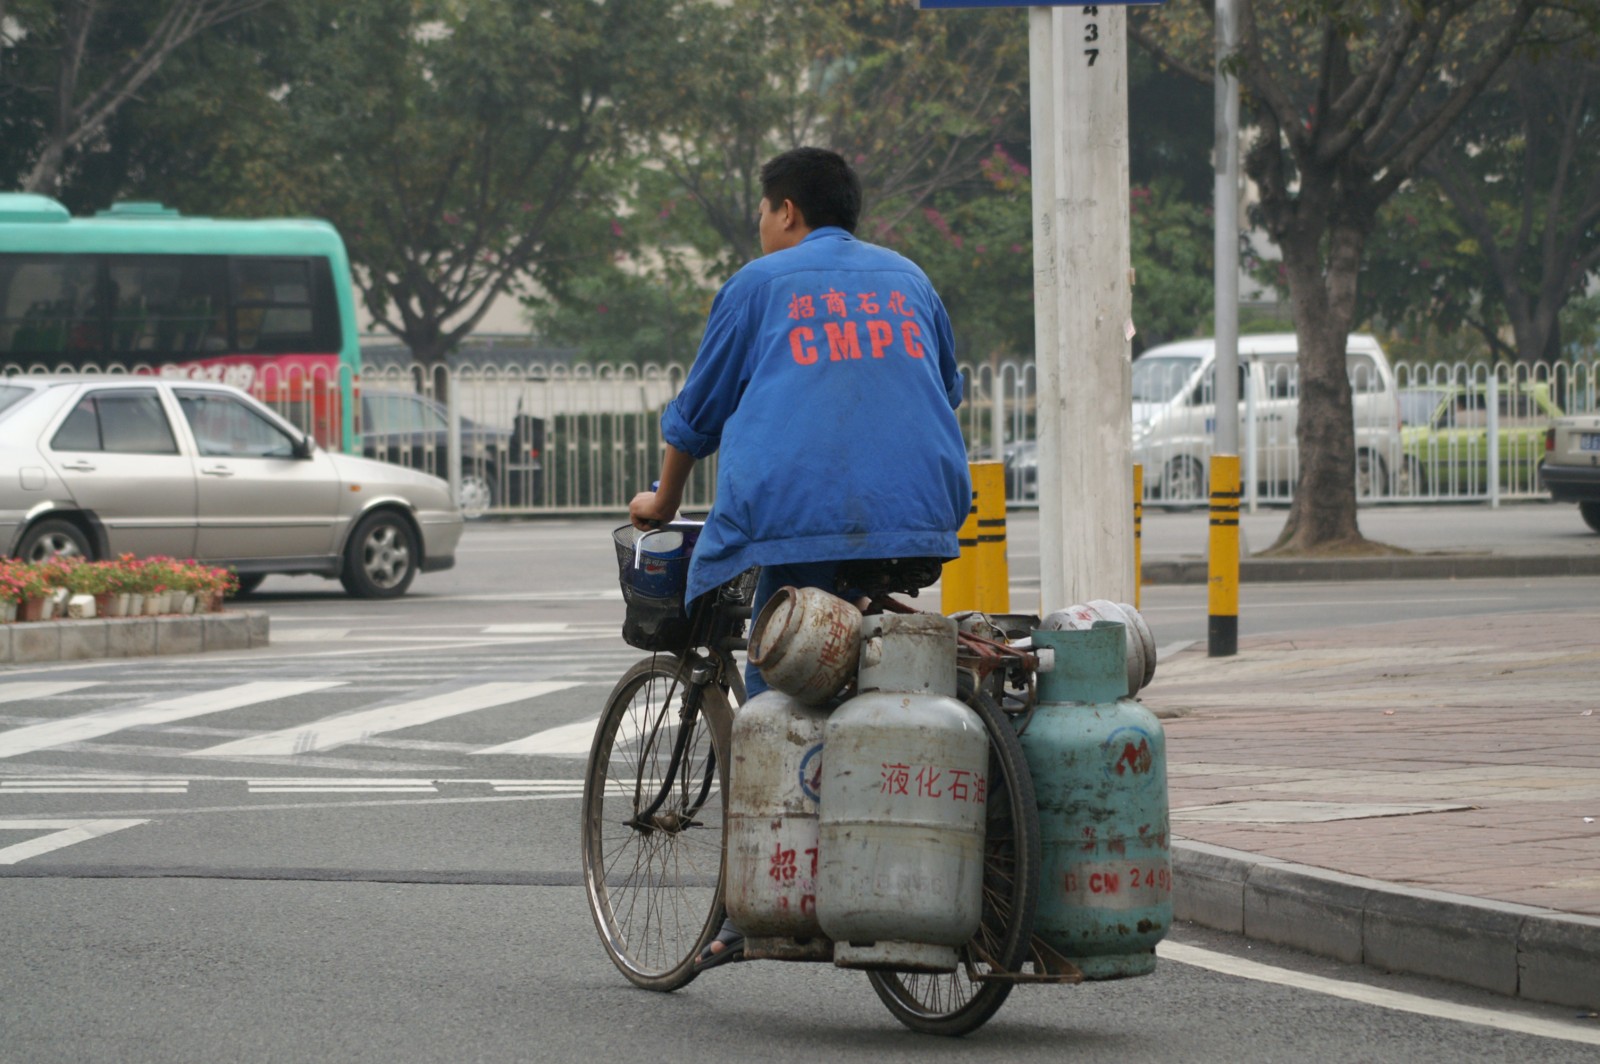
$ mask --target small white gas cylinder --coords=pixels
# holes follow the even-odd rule
[[[752,959],[828,960],[832,946],[822,936],[816,915],[819,793],[826,714],[785,693],[769,689],[740,708],[732,727],[727,824],[726,908],[732,921],[746,937],[746,956]]]

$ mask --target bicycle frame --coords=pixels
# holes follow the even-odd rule
[[[707,653],[699,653],[693,635],[680,656],[681,668],[677,682],[687,682],[691,689],[686,692],[677,735],[662,786],[648,807],[636,813],[627,825],[646,833],[668,826],[655,822],[656,815],[669,796],[682,766],[684,752],[688,749],[700,711],[704,688],[712,682],[731,688],[737,683],[736,664],[732,656],[733,651],[746,649],[749,641],[741,635],[744,623],[750,616],[750,606],[725,601],[724,589],[719,589],[710,601],[696,604],[690,633],[705,631]],[[700,794],[685,808],[686,822],[672,827],[683,828],[694,822],[694,815],[710,798],[715,782],[717,766],[713,747],[701,785]],[[711,722],[725,732],[719,736],[725,750],[731,739],[731,722]],[[658,719],[652,727],[649,742],[652,746],[660,732],[662,720]],[[663,717],[672,701],[673,689],[669,688],[661,710]],[[641,784],[636,784],[635,805],[642,799]]]

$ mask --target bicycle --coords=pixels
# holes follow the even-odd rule
[[[756,575],[753,569],[699,600],[660,651],[629,669],[607,700],[591,753],[584,794],[584,869],[591,911],[605,948],[626,979],[649,990],[672,991],[695,979],[694,960],[715,935],[723,920],[723,809],[733,709],[745,693],[733,652],[746,649],[745,632]],[[981,924],[954,972],[940,975],[869,971],[874,990],[895,1017],[912,1030],[943,1035],[968,1034],[992,1017],[1018,982],[1074,981],[1075,968],[1031,936],[1041,857],[1033,784],[1011,717],[1024,703],[1002,706],[1008,684],[1023,689],[1035,660],[998,642],[963,634],[959,696],[982,719],[991,744]],[[939,577],[938,562],[915,560],[848,563],[840,569],[840,584],[870,600],[866,612],[913,609],[889,596],[913,595]],[[619,563],[625,564],[625,537],[637,564],[639,539],[618,528]],[[624,867],[623,854],[634,854],[631,874]],[[684,531],[694,526],[675,523],[668,529]]]

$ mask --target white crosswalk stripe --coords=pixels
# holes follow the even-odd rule
[[[7,758],[94,739],[130,728],[146,727],[296,696],[343,685],[344,681],[255,681],[226,688],[96,711],[67,718],[13,729],[0,734],[0,759]]]
[[[78,690],[99,686],[99,681],[54,682],[40,681],[22,681],[18,682],[0,683],[0,703],[19,701],[46,699]]]
[[[572,681],[546,682],[496,682],[440,693],[420,699],[353,712],[258,735],[187,753],[189,757],[226,758],[236,756],[287,756],[324,750],[388,732],[419,725],[478,710],[528,700],[578,685]]]

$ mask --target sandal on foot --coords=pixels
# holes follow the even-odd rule
[[[694,971],[702,972],[724,964],[743,961],[745,956],[745,937],[733,924],[731,920],[725,919],[714,940],[701,951],[694,964]],[[720,942],[722,949],[713,952],[712,946]]]

